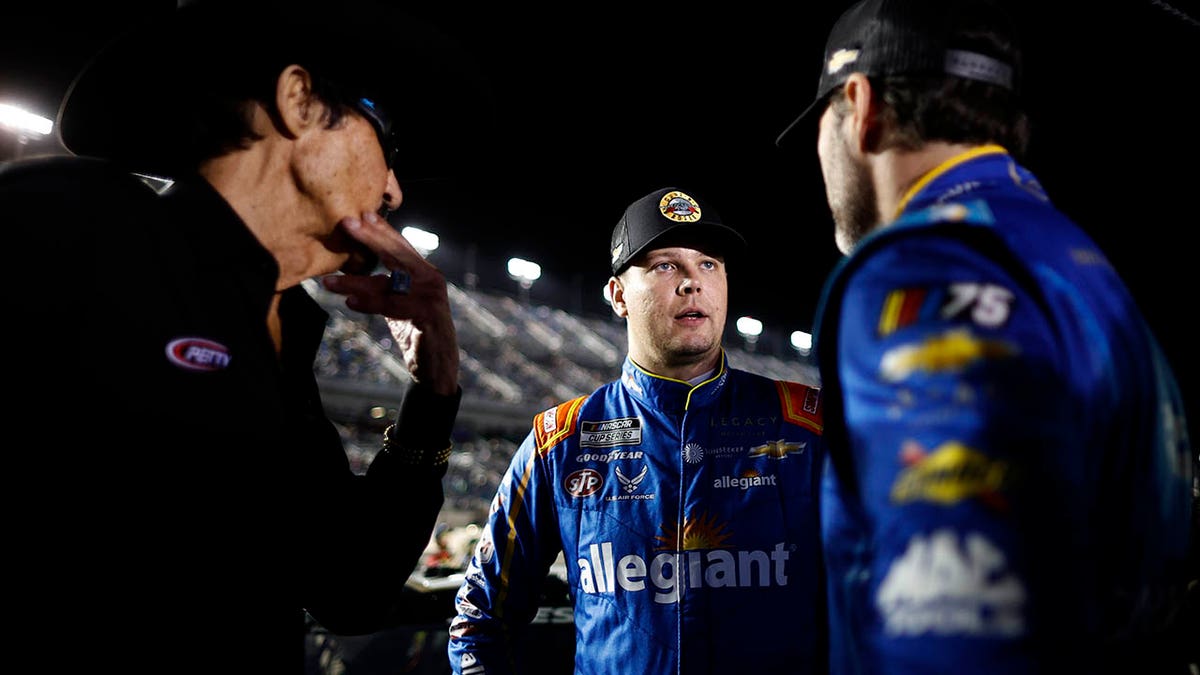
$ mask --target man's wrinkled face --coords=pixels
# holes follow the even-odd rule
[[[336,227],[345,217],[359,217],[368,212],[386,213],[399,207],[403,194],[388,164],[390,150],[385,146],[388,136],[381,133],[377,124],[355,108],[349,111],[333,126],[314,136],[305,148],[300,171],[304,188],[320,206],[328,230],[323,236],[326,248],[333,253],[347,256],[341,264],[344,271],[365,273],[374,269],[377,259],[375,255]]]

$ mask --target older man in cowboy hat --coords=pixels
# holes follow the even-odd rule
[[[193,3],[132,31],[103,51],[75,81],[59,114],[62,141],[76,156],[27,159],[0,169],[0,212],[8,228],[22,288],[8,307],[26,328],[19,361],[10,370],[20,453],[10,476],[20,476],[28,496],[5,545],[19,564],[14,576],[30,593],[12,611],[32,637],[68,634],[67,648],[39,650],[37,639],[20,643],[49,669],[76,672],[71,661],[128,672],[302,672],[306,612],[334,633],[363,633],[385,626],[402,604],[401,592],[435,525],[460,393],[457,343],[444,278],[385,219],[403,200],[395,173],[397,130],[390,115],[411,80],[397,76],[401,48],[418,56],[438,46],[433,33],[406,35],[393,14],[370,2]],[[368,472],[352,473],[337,430],[325,416],[312,368],[327,316],[300,284],[316,276],[354,310],[387,317],[413,380]],[[139,176],[169,178],[170,188],[154,191]]]

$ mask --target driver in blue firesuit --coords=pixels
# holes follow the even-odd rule
[[[804,673],[825,671],[825,610],[817,504],[823,452],[819,389],[809,384],[778,380],[729,367],[722,342],[727,316],[727,257],[736,264],[745,240],[692,192],[663,187],[630,204],[613,232],[609,295],[614,312],[627,320],[628,352],[619,380],[538,413],[494,496],[488,521],[457,595],[448,651],[455,674],[523,672],[522,633],[536,613],[539,591],[557,557],[562,553],[576,626],[575,673]]]

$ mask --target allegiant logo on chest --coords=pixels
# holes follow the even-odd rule
[[[581,547],[578,567],[580,588],[585,593],[637,593],[652,588],[654,603],[667,604],[678,602],[687,589],[788,586],[786,563],[790,555],[782,541],[769,550],[697,550],[662,552],[648,560],[635,553],[619,556],[614,550],[614,541],[589,544],[585,552]]]
[[[166,345],[166,356],[171,363],[180,368],[192,371],[211,371],[222,370],[228,367],[231,359],[228,348],[221,344],[204,338],[194,337],[181,337],[173,340]]]

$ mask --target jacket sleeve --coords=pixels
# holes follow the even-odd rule
[[[872,256],[852,277],[842,301],[836,378],[841,387],[850,452],[837,457],[831,478],[848,479],[831,493],[858,505],[870,539],[859,548],[873,554],[859,565],[839,565],[847,576],[831,580],[834,598],[848,587],[865,584],[846,607],[846,616],[868,616],[878,660],[865,670],[901,668],[931,673],[973,669],[1027,672],[1036,667],[1028,658],[1042,645],[1052,644],[1069,654],[1089,618],[1083,599],[1086,581],[1071,565],[1087,564],[1084,543],[1072,523],[1087,522],[1081,512],[1089,455],[1074,394],[1060,383],[1064,368],[1054,332],[1036,300],[1003,268],[979,253],[950,243],[933,244],[912,237]],[[833,513],[826,513],[826,541],[845,541]]]
[[[416,601],[406,589],[406,582],[428,544],[445,498],[442,481],[447,469],[447,462],[429,462],[429,456],[450,447],[452,430],[461,398],[461,389],[452,396],[440,396],[425,387],[414,385],[405,394],[390,441],[378,452],[365,475],[350,475],[335,485],[314,510],[313,520],[325,523],[330,532],[338,533],[332,549],[309,557],[325,571],[312,574],[306,593],[306,609],[322,626],[336,634],[349,635],[371,633],[407,619],[409,603]],[[339,473],[332,467],[326,467],[326,474]],[[343,476],[349,473],[348,465],[340,471]],[[344,449],[337,456],[345,461]]]
[[[551,565],[561,549],[561,542],[553,504],[554,484],[546,472],[537,444],[536,434],[531,433],[517,450],[491,504],[489,517],[467,569],[465,579],[455,598],[456,617],[451,622],[448,649],[451,669],[455,674],[486,673],[493,675],[522,672],[520,646],[523,634],[536,613],[541,590]]]

